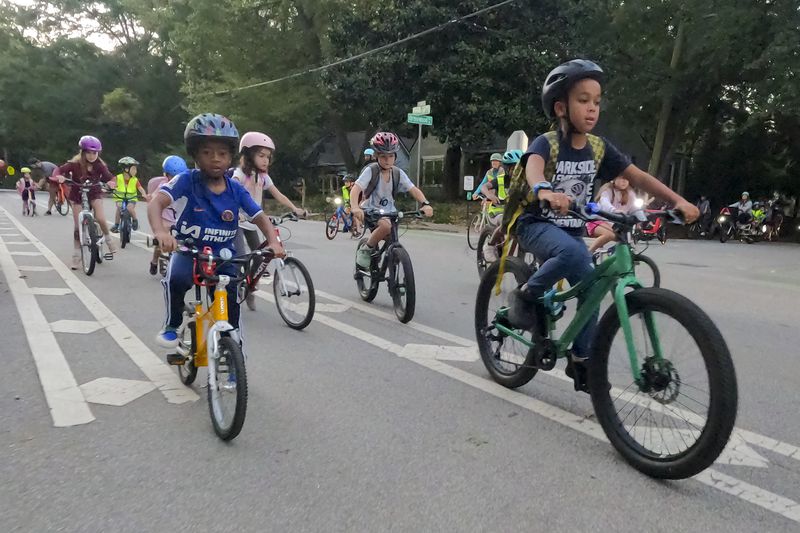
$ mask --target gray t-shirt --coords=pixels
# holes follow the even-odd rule
[[[40,168],[42,172],[44,177],[48,178],[52,176],[53,173],[57,167],[54,163],[47,161],[41,161],[40,164]]]
[[[382,209],[386,212],[394,212],[396,209],[392,194],[392,184],[391,173],[389,173],[389,179],[385,180],[382,176],[370,197],[361,203],[361,208],[367,210],[378,209]],[[395,194],[400,193],[408,192],[415,186],[406,173],[402,169],[398,169],[400,177]],[[372,178],[372,173],[369,166],[363,170],[356,182],[362,190],[366,190]]]

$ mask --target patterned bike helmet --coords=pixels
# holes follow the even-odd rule
[[[184,139],[187,152],[191,155],[194,156],[200,143],[207,140],[215,140],[223,142],[230,146],[231,153],[235,153],[238,147],[239,137],[238,131],[234,124],[227,118],[219,114],[205,113],[196,116],[189,121],[184,132]]]
[[[398,154],[400,147],[399,138],[394,133],[388,132],[379,132],[374,135],[370,141],[370,144],[377,154]]]
[[[132,166],[137,166],[141,164],[138,161],[133,158],[129,156],[125,156],[118,161],[118,163],[122,168],[127,169],[131,167]]]
[[[524,154],[522,150],[509,150],[511,151],[506,151],[503,155],[502,159],[502,163],[507,165],[514,164],[518,163],[523,155]]]
[[[575,59],[562,64],[551,71],[546,78],[543,85],[541,98],[544,113],[550,119],[554,119],[555,115],[554,108],[555,102],[564,97],[572,86],[579,81],[589,78],[602,82],[603,70],[595,63],[589,60]]]
[[[248,132],[243,135],[239,144],[239,153],[243,152],[247,148],[256,147],[264,147],[275,151],[275,144],[269,136],[260,132]]]
[[[163,171],[168,175],[175,176],[189,169],[184,159],[179,156],[175,155],[170,155],[163,160],[162,167]]]
[[[98,152],[102,151],[102,145],[100,140],[96,137],[89,135],[85,135],[80,138],[78,145],[81,150],[86,151],[91,151]]]

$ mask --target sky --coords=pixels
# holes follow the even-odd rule
[[[116,43],[108,37],[102,34],[94,32],[90,32],[86,39],[93,44],[104,50],[109,51],[115,47]],[[31,6],[35,4],[36,0],[9,0],[10,3],[22,6]],[[86,19],[86,24],[89,28],[94,22],[90,19]]]

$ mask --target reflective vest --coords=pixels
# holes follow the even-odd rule
[[[494,169],[490,169],[486,174],[486,178],[495,182],[494,186],[496,190],[498,198],[502,201],[506,200],[507,194],[505,183],[505,177],[506,175],[504,170],[501,166],[493,177],[492,174]]]
[[[350,203],[350,190],[347,186],[343,186],[342,189],[342,196],[343,204],[345,207],[349,207]]]
[[[138,187],[138,178],[132,176],[129,180],[126,186],[124,176],[122,173],[117,176],[117,187],[113,195],[114,199],[118,201],[122,201],[124,192],[129,202],[136,202]]]

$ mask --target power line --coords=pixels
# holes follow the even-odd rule
[[[452,19],[437,26],[430,28],[396,41],[344,59],[339,60],[274,79],[239,87],[197,94],[196,96],[202,96],[211,95],[218,96],[242,91],[254,88],[266,86],[313,73],[325,71],[331,68],[355,61],[359,60],[363,58],[406,43],[424,36],[441,30],[450,25],[457,23],[476,17],[514,2],[518,0],[505,0],[464,16]]]

